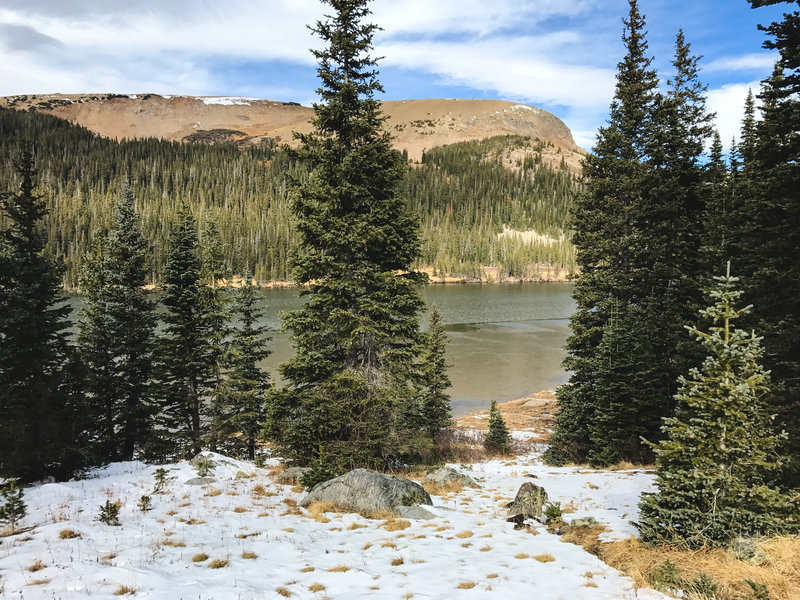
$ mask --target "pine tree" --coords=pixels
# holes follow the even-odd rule
[[[180,207],[177,219],[173,225],[170,234],[167,262],[163,278],[164,284],[162,301],[166,311],[163,317],[164,334],[159,341],[159,381],[161,401],[161,433],[172,453],[200,452],[206,414],[206,406],[215,384],[214,373],[216,362],[212,350],[202,277],[202,263],[195,221],[185,203]]]
[[[265,336],[266,326],[259,324],[262,314],[257,305],[257,290],[252,283],[252,278],[248,276],[242,287],[237,290],[233,310],[239,322],[237,327],[232,327],[232,337],[227,347],[223,363],[226,371],[224,381],[216,397],[216,404],[213,408],[219,443],[225,449],[231,448],[235,452],[243,450],[251,460],[255,458],[256,440],[264,426],[266,393],[269,388],[269,375],[257,365],[271,353],[265,346],[269,338]]]
[[[5,214],[7,226],[0,233],[0,390],[0,474],[16,476],[27,482],[49,475],[64,477],[70,475],[79,463],[80,450],[73,429],[77,413],[76,400],[69,396],[65,373],[71,354],[66,338],[68,308],[63,306],[59,286],[61,271],[57,264],[43,255],[45,236],[40,223],[47,213],[43,198],[34,192],[36,176],[32,151],[25,147],[16,163],[20,191],[1,195],[0,208]]]
[[[426,337],[426,346],[421,358],[420,376],[421,392],[419,399],[422,414],[421,429],[432,436],[442,429],[449,426],[452,418],[450,396],[444,391],[452,385],[447,373],[446,352],[447,337],[439,310],[434,307],[431,311],[429,319],[429,330]]]
[[[492,400],[490,408],[489,421],[489,427],[484,441],[485,445],[489,450],[503,454],[507,454],[510,450],[511,438],[509,430],[497,405],[496,401]]]
[[[420,251],[417,222],[408,212],[399,188],[406,168],[401,155],[390,147],[390,136],[381,130],[385,120],[373,95],[383,89],[377,79],[376,60],[369,55],[377,25],[362,23],[369,13],[366,0],[327,0],[335,13],[312,29],[327,45],[314,53],[319,63],[321,104],[315,104],[314,132],[297,136],[302,144],[298,155],[314,166],[307,184],[295,180],[292,205],[301,241],[293,261],[295,281],[308,285],[306,305],[284,317],[284,327],[291,331],[296,356],[280,368],[290,386],[271,396],[268,432],[289,456],[314,467],[320,478],[356,466],[381,466],[392,453],[388,443],[414,368],[420,345],[418,314],[424,303],[416,287],[425,277],[410,270]]]
[[[79,331],[79,349],[87,372],[86,385],[91,398],[91,409],[96,423],[100,426],[95,438],[101,440],[100,457],[107,460],[131,460],[137,448],[141,448],[150,436],[153,407],[149,382],[152,373],[155,320],[155,308],[143,287],[146,281],[149,249],[141,231],[132,190],[126,186],[114,206],[114,221],[107,236],[100,236],[86,262],[83,279],[84,305]]]
[[[770,36],[763,46],[778,51],[778,58],[773,73],[761,86],[762,118],[755,123],[749,169],[746,156],[742,177],[745,181],[741,202],[742,246],[737,260],[740,265],[746,301],[756,306],[752,315],[746,318],[748,325],[757,328],[764,336],[765,354],[764,363],[771,373],[774,391],[769,400],[778,425],[790,433],[800,430],[800,263],[795,259],[800,243],[800,138],[797,134],[800,128],[800,15],[795,2],[788,2],[796,9],[783,15],[783,19],[762,29]],[[780,482],[787,487],[800,487],[800,437],[791,434],[782,450],[788,460]],[[750,0],[754,7],[774,2]]]
[[[574,242],[578,251],[577,260],[581,270],[574,292],[577,310],[572,316],[564,366],[571,374],[570,383],[558,389],[559,414],[555,431],[544,459],[553,464],[585,461],[592,447],[591,434],[599,403],[596,349],[600,344],[613,310],[641,300],[641,281],[648,276],[648,258],[638,255],[648,249],[634,216],[634,210],[649,200],[644,196],[652,186],[652,173],[645,161],[656,154],[654,116],[661,100],[657,90],[659,80],[647,54],[644,17],[639,12],[636,0],[629,0],[630,8],[622,40],[628,52],[618,66],[616,92],[612,102],[609,124],[599,130],[596,146],[584,162],[585,192],[577,197],[573,216]],[[629,377],[630,373],[620,372],[615,377],[622,379]]]
[[[760,338],[734,326],[734,321],[751,310],[751,306],[736,310],[736,301],[743,294],[734,287],[738,279],[728,275],[716,278],[718,284],[709,294],[715,303],[700,314],[713,322],[707,333],[692,326],[688,328],[708,354],[700,369],[692,368],[688,378],[679,378],[678,408],[675,416],[665,419],[663,428],[666,438],[654,446],[658,462],[657,493],[644,494],[640,507],[639,527],[644,541],[652,543],[686,542],[692,547],[723,545],[737,535],[747,536],[796,531],[800,528],[798,504],[767,483],[779,465],[775,457],[778,438],[771,432],[764,402],[770,379],[760,364],[762,353]]]
[[[12,534],[17,530],[17,526],[27,513],[27,507],[23,499],[24,493],[23,489],[18,485],[19,480],[15,478],[8,478],[0,487],[0,498],[4,501],[0,506],[0,523],[7,524]]]

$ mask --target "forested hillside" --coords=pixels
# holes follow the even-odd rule
[[[145,234],[154,249],[149,280],[157,284],[164,265],[166,235],[181,200],[186,200],[198,222],[215,220],[225,248],[226,261],[233,273],[254,272],[257,282],[290,279],[287,257],[296,241],[290,222],[287,179],[307,177],[307,166],[292,161],[271,139],[240,149],[234,143],[194,144],[151,139],[114,141],[49,115],[4,109],[0,111],[0,184],[4,190],[15,188],[12,164],[21,142],[33,142],[41,192],[49,200],[51,210],[46,223],[48,252],[66,263],[65,285],[76,288],[83,257],[95,232],[109,228],[113,202],[126,182],[132,187]],[[465,142],[431,150],[424,157],[422,165],[410,165],[405,179],[410,205],[422,222],[423,256],[420,267],[432,266],[436,272],[459,277],[481,277],[481,266],[496,266],[501,275],[537,277],[539,263],[573,269],[575,256],[570,241],[562,236],[576,179],[566,168],[554,170],[540,164],[545,143],[518,137],[502,137],[480,142]],[[505,227],[515,230],[535,230],[536,236],[501,235]]]

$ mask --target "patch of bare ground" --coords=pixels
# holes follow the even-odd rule
[[[546,390],[528,397],[497,404],[509,429],[518,433],[516,443],[525,445],[536,444],[545,444],[549,442],[551,432],[555,426],[555,415],[559,412],[554,391]],[[454,430],[481,433],[487,431],[488,425],[489,408],[482,411],[461,417],[455,421]]]

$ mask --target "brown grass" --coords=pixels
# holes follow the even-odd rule
[[[309,505],[306,510],[313,515],[319,515],[328,512],[337,512],[337,507],[333,504],[329,502],[322,502],[316,501]]]
[[[488,545],[485,545],[478,550],[481,552],[488,552],[492,550],[492,547]]]
[[[37,580],[33,580],[28,583],[29,586],[35,586],[42,585],[46,584],[50,582],[50,579],[35,579]]]
[[[312,572],[316,569],[315,568],[311,566],[307,566],[299,570],[302,573]]]
[[[339,565],[328,569],[328,572],[346,572],[352,569],[348,566],[344,565]]]
[[[455,481],[445,483],[444,485],[436,485],[429,483],[423,485],[423,489],[430,495],[441,496],[445,494],[449,494],[458,493],[464,490],[464,486],[461,482]]]
[[[224,568],[229,565],[229,561],[222,559],[216,559],[207,564],[208,568],[215,569]]]
[[[310,585],[309,584],[308,589],[312,592],[318,592],[323,591],[327,588],[325,586],[319,583],[314,583]]]
[[[184,547],[186,546],[185,542],[173,540],[168,538],[164,540],[160,543],[164,546],[175,547]]]
[[[404,530],[410,527],[411,523],[409,521],[402,519],[389,519],[381,526],[388,531],[399,531]]]
[[[520,553],[516,555],[515,554],[514,558],[519,559],[526,559],[531,558],[531,556],[525,553]]]
[[[532,557],[539,562],[543,563],[554,562],[556,559],[553,555],[549,554],[539,554]]]
[[[188,519],[184,522],[188,525],[196,525],[205,524],[204,520],[193,518]]]
[[[39,560],[36,560],[35,562],[26,568],[27,571],[32,572],[36,572],[45,568],[46,568],[46,565]]]
[[[234,508],[234,512],[237,513],[244,513],[249,512],[249,509],[243,506],[238,506]]]
[[[398,566],[404,564],[404,559],[401,557],[396,557],[391,561],[391,565],[394,566]]]
[[[354,530],[362,528],[367,528],[368,526],[364,524],[353,522],[347,528],[347,530]]]
[[[206,561],[209,557],[207,554],[203,553],[198,553],[191,558],[192,562],[202,562]]]
[[[475,582],[467,581],[462,581],[464,582],[460,582],[457,586],[457,589],[470,589],[474,588],[477,584]]]
[[[565,533],[561,537],[561,541],[581,546],[588,552],[596,556],[600,556],[602,543],[598,539],[601,534],[608,530],[601,525],[596,527],[569,527]]]
[[[126,585],[121,585],[115,590],[114,595],[116,596],[127,595],[131,595],[135,593],[136,589]]]
[[[475,534],[470,530],[466,530],[456,534],[456,537],[459,538],[463,539],[472,537]]]
[[[290,597],[291,595],[291,591],[284,587],[277,587],[275,591],[281,596],[286,597]]]
[[[781,536],[767,539],[756,546],[763,552],[763,559],[757,565],[735,559],[731,554],[721,549],[692,551],[668,547],[648,548],[635,538],[617,542],[601,543],[600,556],[605,562],[632,577],[638,586],[651,586],[649,575],[658,566],[668,560],[677,565],[684,579],[695,579],[703,571],[718,584],[716,600],[745,600],[753,591],[743,580],[749,579],[767,586],[772,600],[797,600],[800,596],[800,536]]]
[[[243,559],[252,560],[258,558],[257,554],[251,551],[243,551],[241,555],[242,560]]]
[[[488,580],[489,579],[495,579],[499,577],[499,575],[495,573],[491,573],[486,576]]]
[[[59,539],[74,539],[81,538],[81,534],[71,529],[63,529],[59,534]]]

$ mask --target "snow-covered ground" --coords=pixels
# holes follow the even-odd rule
[[[198,474],[188,461],[166,466],[170,479],[164,494],[153,494],[155,467],[136,462],[112,464],[79,481],[38,485],[24,490],[29,513],[22,524],[31,530],[0,539],[0,597],[17,599],[106,598],[131,591],[136,598],[208,600],[279,598],[384,599],[406,598],[425,599],[478,598],[558,600],[667,598],[651,590],[634,590],[632,581],[575,545],[565,543],[541,527],[516,530],[505,519],[504,506],[526,480],[544,486],[552,499],[573,510],[566,519],[592,515],[609,528],[606,537],[624,538],[635,533],[627,521],[635,518],[639,493],[650,488],[653,476],[639,471],[601,471],[545,467],[536,455],[485,462],[462,470],[477,480],[482,487],[434,498],[435,520],[402,522],[369,519],[353,514],[326,513],[315,515],[296,506],[305,494],[274,482],[267,469],[213,454],[215,483],[198,486],[184,484]],[[121,501],[120,526],[109,526],[95,520],[104,501]],[[151,495],[152,509],[144,513],[136,506],[142,495]],[[79,537],[61,539],[64,530],[73,530]]]

